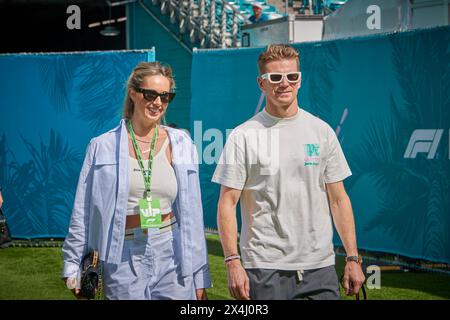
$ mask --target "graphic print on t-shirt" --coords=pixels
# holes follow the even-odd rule
[[[320,145],[316,143],[314,144],[305,144],[304,147],[305,155],[304,162],[304,166],[315,166],[320,164],[320,155],[319,153]]]

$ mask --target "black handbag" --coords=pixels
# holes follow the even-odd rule
[[[5,248],[9,246],[12,242],[12,241],[9,229],[6,221],[6,217],[5,217],[1,208],[0,209],[0,248]]]
[[[93,250],[84,256],[82,260],[80,268],[81,270],[80,285],[80,289],[79,296],[89,299],[95,299],[96,294],[100,294],[101,282],[101,278],[100,265],[99,260],[98,251]]]

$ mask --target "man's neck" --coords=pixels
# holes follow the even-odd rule
[[[267,113],[275,117],[282,118],[287,118],[295,116],[297,113],[299,108],[297,103],[293,103],[286,108],[273,106],[269,103],[268,102],[265,108]]]

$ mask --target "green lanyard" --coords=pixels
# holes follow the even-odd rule
[[[148,162],[148,169],[146,172],[145,170],[140,149],[139,149],[132,126],[131,121],[128,121],[128,128],[130,132],[131,138],[135,152],[136,152],[137,158],[141,171],[143,175],[145,188],[145,195],[147,199],[151,201],[151,186],[152,166],[155,147],[156,142],[158,134],[158,126],[157,124],[154,130],[154,134],[151,146],[151,149]]]

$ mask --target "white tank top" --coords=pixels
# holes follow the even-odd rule
[[[169,145],[169,138],[167,138],[160,150],[153,159],[153,164],[151,186],[152,198],[160,200],[160,204],[162,214],[166,214],[172,212],[172,205],[177,195],[178,188],[175,173],[167,158],[166,153],[167,146]],[[139,210],[138,201],[145,196],[145,187],[142,173],[139,166],[138,160],[130,156],[129,159],[129,192],[127,210],[127,215],[139,214]],[[144,168],[148,169],[148,160],[144,160]]]

